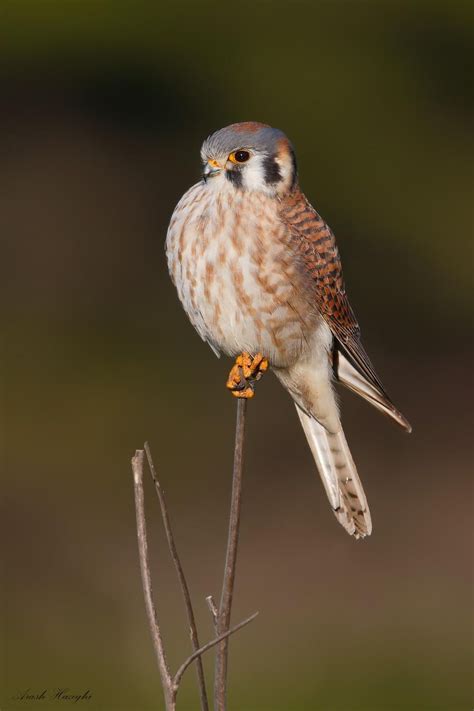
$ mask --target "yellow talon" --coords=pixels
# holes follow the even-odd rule
[[[237,398],[239,398],[250,399],[254,397],[255,393],[252,387],[250,386],[249,386],[243,390],[235,390],[231,391],[233,396]]]
[[[230,372],[226,383],[226,387],[232,391],[234,391],[239,385],[241,381],[241,366],[236,362],[232,368]]]
[[[260,353],[253,356],[246,352],[244,352],[237,356],[235,363],[230,372],[226,385],[235,397],[249,399],[254,396],[254,385],[269,368],[269,361]]]

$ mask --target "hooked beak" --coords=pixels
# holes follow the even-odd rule
[[[213,159],[209,159],[206,166],[204,167],[203,174],[204,181],[208,181],[206,180],[216,175],[223,170],[223,166]]]

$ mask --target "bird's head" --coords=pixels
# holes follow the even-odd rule
[[[203,180],[216,188],[222,180],[227,181],[237,189],[248,191],[259,191],[272,195],[282,195],[291,191],[297,183],[297,172],[295,155],[291,144],[282,131],[258,122],[245,122],[233,124],[221,129],[209,136],[204,142],[201,149],[201,156],[203,163]]]

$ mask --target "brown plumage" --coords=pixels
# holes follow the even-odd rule
[[[244,122],[218,131],[204,142],[201,153],[205,167],[203,179],[183,196],[172,217],[167,238],[167,253],[170,272],[184,307],[197,331],[217,354],[263,353],[277,376],[293,398],[330,502],[339,521],[353,535],[361,537],[371,532],[371,520],[364,492],[342,430],[332,380],[336,378],[387,414],[406,430],[411,428],[388,397],[361,343],[359,327],[345,292],[340,259],[333,233],[307,200],[298,186],[295,157],[291,144],[280,131],[256,122]]]
[[[341,261],[333,232],[311,205],[298,187],[283,198],[280,209],[281,218],[288,226],[293,236],[295,249],[300,253],[303,259],[304,268],[310,276],[314,284],[314,297],[319,311],[335,336],[334,368],[336,376],[338,368],[338,351],[342,350],[360,371],[377,392],[389,409],[396,421],[407,430],[411,430],[410,425],[393,404],[386,392],[362,344],[360,328],[349,302],[344,286]]]

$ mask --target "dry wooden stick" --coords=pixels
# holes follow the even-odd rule
[[[137,450],[131,461],[134,480],[134,487],[137,530],[141,575],[145,599],[145,606],[158,664],[167,711],[175,711],[175,695],[173,691],[173,681],[169,669],[153,598],[148,552],[147,534],[144,505],[143,472],[144,450]]]
[[[243,463],[243,454],[246,408],[247,400],[243,398],[238,400],[234,452],[232,490],[227,547],[223,584],[219,608],[216,612],[213,597],[207,598],[208,604],[215,622],[216,633],[220,635],[229,630],[233,595],[240,523]],[[226,637],[217,649],[215,666],[214,695],[215,711],[226,711],[227,703],[228,640]]]
[[[163,522],[168,545],[180,584],[187,614],[191,640],[195,653],[200,647],[198,635],[193,608],[188,586],[178,554],[172,531],[171,525],[163,492],[157,476],[148,442],[145,442],[144,446],[151,474],[155,487],[159,502]],[[201,656],[196,656],[196,665],[201,707],[202,711],[208,711],[209,709],[204,672]]]
[[[194,651],[179,668],[173,677],[170,672],[166,656],[162,637],[153,597],[148,551],[147,533],[144,503],[143,474],[143,466],[145,454],[144,450],[137,450],[131,461],[134,480],[134,487],[138,545],[142,582],[144,593],[147,616],[154,646],[164,695],[166,711],[176,711],[176,699],[182,677],[187,668],[195,661],[200,659],[201,655],[223,641],[254,619],[258,613],[254,614],[237,625],[216,636],[216,638]],[[171,534],[171,529],[165,501],[161,488],[158,484],[160,494],[159,498],[163,503],[162,512],[166,511],[167,529]],[[178,561],[182,574],[182,568],[174,545],[174,554]],[[156,474],[153,468],[152,473],[155,481]]]

